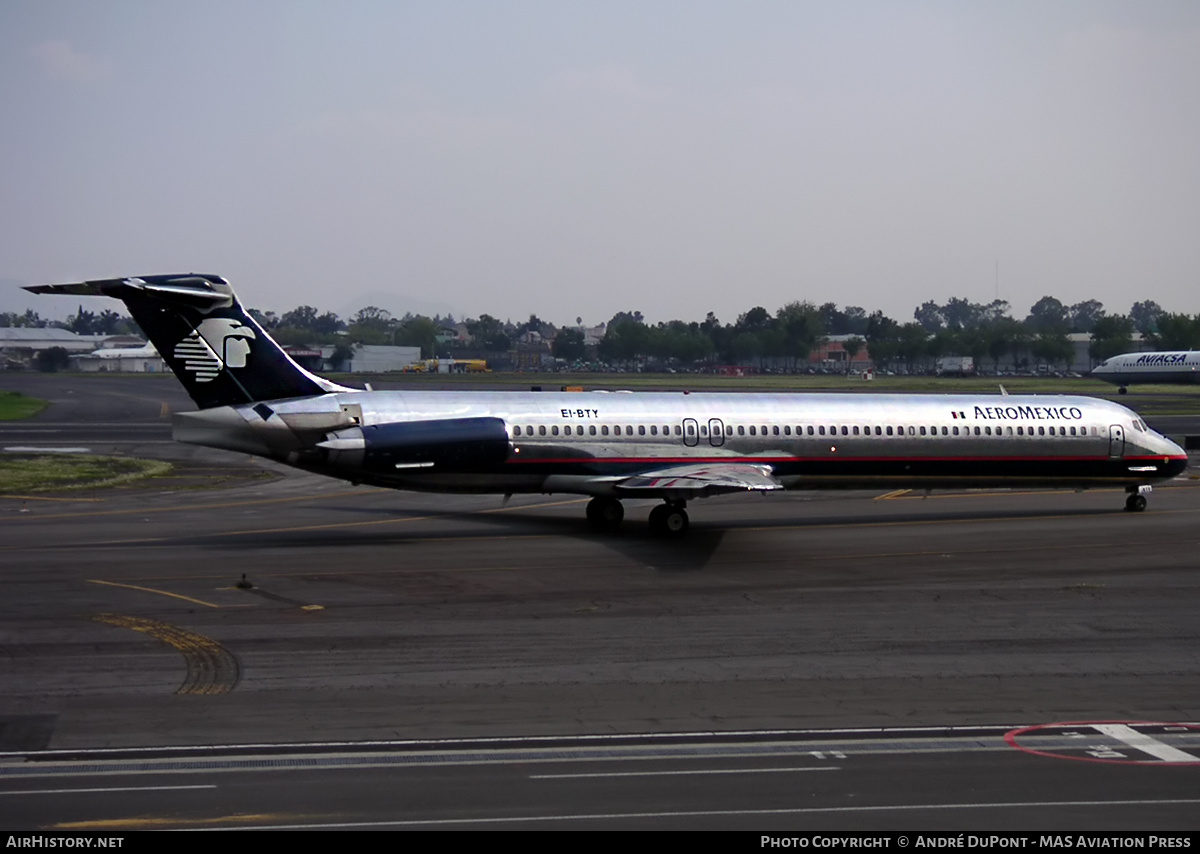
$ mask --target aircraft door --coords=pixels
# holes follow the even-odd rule
[[[693,418],[686,418],[683,422],[683,434],[684,444],[690,447],[698,446],[699,441],[699,426],[697,420]]]
[[[1119,457],[1123,456],[1125,442],[1123,425],[1110,425],[1109,431],[1110,447],[1109,453],[1110,457]]]
[[[721,419],[713,418],[709,418],[709,441],[712,446],[721,446],[724,442],[724,426]]]

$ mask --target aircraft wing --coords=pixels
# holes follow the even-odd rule
[[[764,464],[737,463],[677,465],[615,480],[613,487],[615,494],[631,497],[666,497],[680,499],[700,498],[719,494],[750,491],[768,491],[783,490],[783,484],[773,476],[771,467]]]

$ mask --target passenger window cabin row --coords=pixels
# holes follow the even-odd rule
[[[819,425],[793,426],[741,425],[725,425],[725,436],[846,436],[929,436],[1042,436],[1081,437],[1090,435],[1087,426],[1005,425],[960,426],[938,425],[929,426],[921,425]],[[683,425],[637,425],[607,425],[556,425],[549,426],[515,425],[513,429],[513,437],[554,436],[610,436],[684,436]],[[698,429],[701,436],[708,437],[708,424],[699,424]],[[696,436],[697,424],[687,424],[687,435]],[[1092,426],[1090,432],[1092,436],[1101,436],[1099,428]]]
[[[617,425],[611,427],[607,425],[588,425],[586,433],[584,425],[563,425],[561,429],[561,435],[571,436],[598,435],[606,436],[613,435],[635,435],[634,427],[628,425],[624,427]],[[557,424],[549,427],[543,426],[536,427],[536,434],[534,426],[513,426],[513,437],[540,435],[544,436],[549,435],[556,436],[560,435],[560,428]],[[638,425],[637,435],[643,435],[660,436],[658,425]],[[663,425],[661,429],[661,436],[671,436],[671,426]],[[683,431],[681,425],[674,425],[674,435],[682,437]]]

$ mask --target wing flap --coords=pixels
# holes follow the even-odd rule
[[[784,485],[773,476],[771,467],[764,464],[738,463],[716,463],[712,464],[680,465],[643,473],[618,480],[613,485],[614,494],[630,497],[700,498],[720,494],[751,491],[764,492],[782,490]]]

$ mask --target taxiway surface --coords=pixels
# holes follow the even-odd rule
[[[85,422],[54,406],[24,429],[67,424],[40,441],[91,442],[97,449],[169,457],[222,473],[224,488],[155,484],[36,500],[0,498],[0,556],[6,593],[0,600],[0,743],[17,756],[41,750],[188,745],[971,725],[1016,727],[1063,721],[1200,721],[1200,630],[1197,559],[1200,490],[1187,478],[1154,491],[1146,514],[1123,513],[1120,491],[944,494],[810,493],[713,499],[694,504],[692,533],[678,541],[653,536],[636,501],[621,532],[600,536],[588,529],[578,497],[454,497],[385,492],[277,470],[244,457],[171,445],[166,439],[89,433]],[[1200,826],[1196,803],[1173,803],[1198,770],[1177,761],[1172,768],[1111,772],[1126,780],[1099,800],[1134,791],[1175,826]],[[164,383],[110,384],[84,378],[146,425],[164,424],[175,399],[160,399]],[[1005,762],[1055,767],[1064,761],[1009,751]],[[934,770],[946,792],[962,785],[954,770]],[[900,781],[931,762],[925,759],[889,771]],[[702,802],[721,802],[716,775]]]

